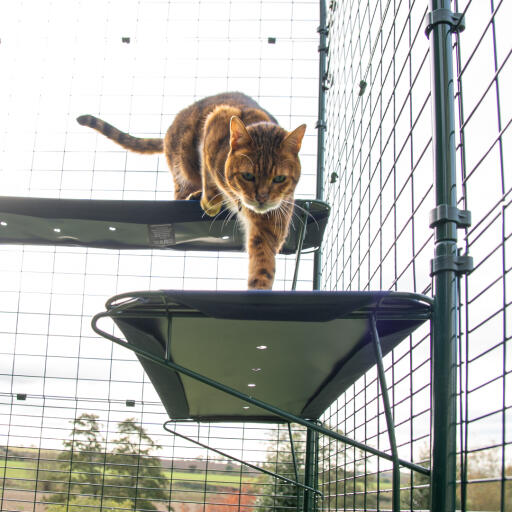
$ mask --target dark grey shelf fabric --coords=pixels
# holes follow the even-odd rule
[[[229,211],[222,211],[214,220],[205,215],[197,201],[102,200],[34,198],[0,196],[0,243],[63,246],[74,246],[113,249],[168,249],[202,251],[244,251],[243,235],[236,224],[236,216],[229,218]],[[297,250],[304,209],[310,209],[306,218],[307,228],[303,250],[319,248],[329,215],[329,206],[321,201],[311,200],[297,200],[294,217],[289,236],[282,250],[282,254],[294,254]]]
[[[419,295],[386,292],[284,292],[262,291],[227,292],[183,291],[135,292],[112,298],[107,304],[107,311],[99,316],[111,316],[126,338],[126,347],[136,352],[171,419],[185,419],[217,421],[280,421],[279,417],[164,366],[168,341],[167,356],[175,363],[304,419],[318,419],[328,406],[359,377],[376,363],[371,341],[370,316],[374,314],[384,355],[430,318],[431,300]],[[147,360],[143,352],[158,358],[158,362]],[[98,314],[92,324],[96,329],[99,318]]]

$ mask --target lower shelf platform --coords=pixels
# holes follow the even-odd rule
[[[92,326],[97,332],[135,352],[159,395],[171,419],[186,419],[216,421],[283,421],[283,417],[246,401],[245,396],[255,399],[299,418],[316,420],[337,397],[376,363],[372,340],[372,322],[376,327],[384,355],[431,317],[431,299],[420,295],[391,292],[284,292],[262,291],[223,292],[188,291],[131,292],[108,300],[106,311],[95,316]],[[122,340],[107,333],[97,325],[102,317],[111,317],[127,339]],[[232,395],[212,385],[208,380],[235,391]],[[203,376],[206,380],[197,380],[196,375]]]

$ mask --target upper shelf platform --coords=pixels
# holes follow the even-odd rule
[[[1,196],[0,201],[0,244],[15,244],[73,246],[112,249],[167,249],[201,251],[237,251],[244,250],[243,234],[238,227],[235,216],[230,218],[230,211],[223,211],[214,219],[206,216],[197,201],[108,200],[62,199]],[[295,207],[295,213],[288,238],[281,252],[286,255],[295,253],[299,244],[300,229],[305,219],[307,224],[303,250],[316,248],[320,246],[331,208],[325,202],[297,199]]]

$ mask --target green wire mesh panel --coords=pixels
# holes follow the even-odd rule
[[[461,481],[459,492],[460,507],[465,510],[482,510],[482,502],[487,510],[512,510],[512,484],[511,415],[512,399],[510,327],[511,311],[510,271],[512,267],[510,239],[512,232],[511,216],[512,104],[509,91],[512,85],[512,45],[509,22],[512,12],[510,2],[496,1],[492,2],[456,1],[457,11],[466,13],[466,30],[458,36],[455,51],[457,133],[456,138],[459,175],[462,186],[459,195],[461,204],[472,212],[472,227],[465,232],[464,247],[474,257],[475,269],[461,284],[459,400],[460,418],[460,455],[458,463]]]
[[[318,67],[317,1],[118,0],[28,1],[0,7],[0,191],[1,195],[79,199],[124,199],[171,200],[172,180],[163,156],[130,153],[76,123],[79,114],[92,113],[137,136],[161,137],[177,112],[202,96],[238,89],[254,97],[288,129],[306,123],[308,127],[301,153],[303,172],[297,196],[313,199],[315,186]],[[275,484],[259,480],[236,464],[229,470],[203,450],[195,449],[165,433],[161,426],[168,417],[135,356],[100,339],[90,330],[90,319],[116,293],[137,290],[176,289],[246,289],[247,257],[242,253],[170,252],[143,250],[122,251],[72,247],[1,246],[0,255],[0,510],[59,512],[80,500],[84,508],[69,507],[69,511],[110,509],[141,510],[156,508],[186,512],[258,509],[258,496],[273,493]],[[265,463],[272,430],[247,426],[232,430],[202,426],[200,439],[256,463]],[[290,289],[295,263],[294,256],[278,257],[276,289]],[[298,289],[311,288],[312,256],[307,254],[300,267]],[[96,440],[83,434],[95,421],[98,428]],[[140,429],[162,449],[154,447]],[[113,486],[122,489],[114,497]]]
[[[325,176],[324,181],[325,198],[332,206],[331,226],[323,251],[322,279],[324,289],[396,289],[432,293],[428,267],[433,254],[433,238],[428,225],[429,211],[434,207],[429,43],[424,33],[428,2],[381,2],[331,2],[329,6],[329,44],[326,104]],[[457,509],[507,511],[512,505],[510,431],[510,303],[508,277],[512,260],[507,251],[511,232],[507,214],[510,203],[510,128],[512,112],[510,99],[511,71],[511,41],[507,25],[512,13],[507,2],[453,2],[453,10],[465,13],[466,30],[455,38],[454,67],[457,71],[456,93],[459,208],[472,210],[473,224],[465,235],[462,252],[468,250],[475,260],[475,271],[461,283],[459,358],[459,404]],[[385,358],[400,454],[426,466],[430,465],[430,341],[427,331],[419,332]],[[387,510],[391,508],[391,465],[330,442],[331,446],[320,462],[324,510]],[[389,449],[376,371],[369,372],[325,412],[324,421],[357,439]],[[420,510],[429,508],[429,491],[427,478],[401,471],[402,510]]]
[[[433,206],[431,141],[430,80],[428,42],[423,32],[423,20],[427,7],[424,2],[382,2],[331,2],[329,13],[328,89],[326,93],[325,198],[332,205],[331,228],[327,234],[323,255],[323,287],[327,289],[394,289],[430,293],[429,260],[432,255],[431,233],[428,227],[428,212]],[[429,464],[430,398],[429,339],[427,326],[385,358],[386,376],[392,402],[398,447],[401,456],[418,463]],[[330,441],[320,465],[321,488],[326,495],[323,505],[326,510],[391,510],[391,464]],[[361,441],[389,451],[386,425],[376,371],[370,371],[327,410],[323,421]],[[402,509],[428,508],[428,493],[423,487],[429,479],[401,471]]]
[[[10,445],[2,452],[2,510],[44,510],[53,511],[76,510],[173,510],[177,512],[205,511],[218,512],[266,510],[274,506],[295,507],[297,496],[293,485],[283,484],[252,469],[174,436],[163,435],[162,424],[167,418],[161,411],[160,404],[155,402],[136,403],[107,400],[93,402],[52,397],[30,396],[25,400],[17,399],[11,404],[2,403],[2,408],[10,404]],[[295,471],[286,427],[249,424],[178,423],[172,424],[177,432],[230,455],[294,479]],[[304,433],[294,429],[294,452],[298,465],[299,477],[303,479]]]

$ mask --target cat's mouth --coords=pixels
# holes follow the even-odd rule
[[[256,201],[243,201],[244,206],[253,211],[260,214],[263,214],[276,209],[280,207],[280,202],[270,202],[260,203]]]

